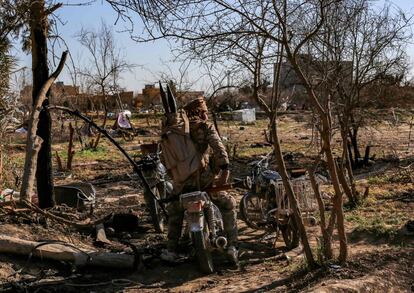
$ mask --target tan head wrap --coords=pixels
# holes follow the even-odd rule
[[[204,111],[208,112],[208,109],[205,101],[203,97],[200,97],[188,103],[184,106],[184,110],[187,112],[197,112]]]

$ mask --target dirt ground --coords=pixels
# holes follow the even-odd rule
[[[362,192],[369,186],[369,194],[358,209],[345,208],[346,229],[349,243],[349,261],[342,265],[332,262],[310,272],[306,266],[301,247],[287,252],[281,237],[248,228],[243,221],[238,220],[240,240],[240,265],[236,267],[229,265],[220,253],[214,256],[216,272],[210,275],[204,275],[198,271],[196,263],[188,256],[176,264],[166,263],[159,258],[160,250],[165,247],[166,234],[157,234],[152,227],[144,201],[141,187],[128,162],[104,139],[98,152],[82,151],[77,141],[73,172],[56,173],[56,185],[84,181],[91,182],[96,188],[96,205],[93,213],[95,218],[117,212],[132,213],[138,216],[140,227],[136,231],[118,234],[110,238],[113,244],[102,247],[94,247],[94,234],[90,231],[78,231],[73,228],[43,218],[33,213],[27,213],[24,217],[0,207],[1,219],[0,234],[31,240],[60,240],[84,249],[89,249],[133,253],[129,246],[118,242],[126,240],[135,246],[142,257],[136,270],[106,270],[87,267],[75,268],[71,264],[10,255],[0,255],[0,292],[11,292],[349,292],[414,292],[414,236],[408,234],[404,227],[408,220],[414,220],[414,188],[411,170],[402,168],[414,163],[414,139],[408,144],[409,124],[393,125],[389,122],[365,130],[361,136],[363,146],[370,144],[376,157],[370,166],[356,172],[357,188]],[[248,163],[271,150],[268,146],[263,146],[266,121],[262,120],[253,125],[243,125],[233,122],[220,122],[220,129],[231,150],[233,177],[241,178],[249,173]],[[317,147],[311,141],[317,141],[306,123],[307,119],[303,114],[282,116],[280,126],[282,145],[289,155],[288,166],[301,166],[310,160]],[[149,131],[128,142],[118,139],[126,150],[132,154],[139,155],[138,144],[157,140],[159,123],[156,119],[133,119],[134,124]],[[24,150],[21,146],[25,137],[10,137],[6,167],[13,167],[17,176],[23,161]],[[53,149],[66,159],[67,131],[56,129]],[[309,226],[308,235],[316,257],[318,256],[318,238],[320,234],[318,226]],[[59,210],[77,214],[77,221],[88,217],[90,210],[79,213],[68,207]],[[15,177],[10,175],[3,183],[3,187],[13,188]],[[237,189],[230,192],[239,203],[244,191]],[[329,194],[330,189],[327,185],[324,190]],[[338,250],[338,242],[333,247]]]

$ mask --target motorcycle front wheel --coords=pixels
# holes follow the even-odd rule
[[[196,256],[200,269],[203,273],[210,274],[214,272],[213,260],[212,259],[211,251],[209,251],[206,241],[205,236],[203,231],[194,231],[196,232],[192,232],[192,238]]]
[[[256,230],[261,230],[265,229],[266,225],[266,215],[265,217],[266,204],[265,200],[260,197],[256,194],[250,193],[246,193],[243,197],[240,203],[240,214],[241,218],[247,225],[249,227]]]
[[[157,201],[153,198],[149,192],[149,191],[145,190],[144,192],[144,196],[147,207],[149,211],[150,215],[154,228],[156,232],[160,233],[164,232],[164,229],[165,217],[162,210]],[[153,193],[158,199],[160,199],[160,192],[157,186],[155,186],[151,189]]]

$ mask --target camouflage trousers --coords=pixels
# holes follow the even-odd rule
[[[232,245],[237,246],[238,231],[237,228],[237,219],[236,202],[234,198],[226,192],[222,191],[215,193],[209,194],[212,201],[219,209],[222,214],[224,227],[224,230],[226,234],[229,246]],[[182,231],[182,227],[184,214],[184,211],[178,200],[172,202],[167,206],[168,218],[168,241],[167,246],[170,251],[176,251]]]

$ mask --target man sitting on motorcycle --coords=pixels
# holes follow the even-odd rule
[[[227,183],[230,173],[229,168],[229,159],[225,148],[214,126],[208,122],[208,109],[203,97],[200,97],[188,103],[184,108],[189,119],[190,127],[190,134],[197,150],[203,157],[205,167],[192,176],[179,186],[173,182],[175,192],[186,193],[204,189],[212,185],[221,186]],[[219,209],[223,217],[224,230],[226,234],[228,242],[227,253],[231,260],[236,264],[238,255],[237,246],[237,237],[238,239],[236,202],[234,198],[225,191],[219,191],[221,192],[209,193],[210,198]],[[166,260],[172,260],[176,259],[178,242],[181,235],[184,212],[179,200],[170,202],[167,208],[168,216],[168,238],[167,251],[163,251],[162,258]],[[210,156],[210,149],[213,155],[214,156]]]

